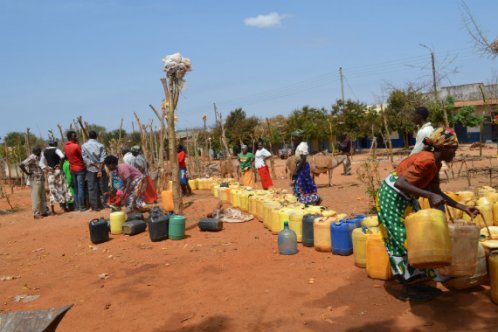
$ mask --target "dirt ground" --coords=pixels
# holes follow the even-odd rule
[[[155,243],[150,242],[146,232],[135,236],[113,235],[111,241],[98,245],[91,245],[87,221],[110,213],[74,212],[36,220],[31,217],[29,188],[16,189],[11,199],[22,211],[0,216],[0,276],[20,276],[15,280],[0,281],[0,312],[40,309],[73,303],[73,307],[60,323],[58,331],[323,331],[349,331],[404,330],[414,331],[479,330],[495,330],[498,326],[498,307],[489,300],[489,286],[453,293],[441,286],[445,293],[431,302],[419,304],[398,301],[384,290],[382,281],[368,279],[365,270],[353,266],[353,256],[344,257],[320,252],[299,245],[299,254],[291,256],[279,256],[277,248],[277,238],[266,230],[257,219],[241,224],[226,224],[222,233],[201,233],[196,224],[199,219],[214,208],[217,202],[208,191],[198,191],[188,200],[194,203],[186,209],[188,238],[180,241],[167,240]],[[364,187],[355,176],[341,176],[342,169],[335,169],[332,188],[319,186],[324,205],[339,212],[352,213],[365,212],[368,205]],[[449,190],[468,190],[467,179],[462,177],[443,184],[443,188]],[[37,294],[40,298],[30,303],[15,303],[14,297],[20,294]],[[489,177],[481,176],[472,179],[472,187],[489,184]],[[384,159],[380,168],[383,177],[391,169],[390,164]],[[353,158],[353,169],[357,168],[365,154]],[[277,187],[289,187],[289,180],[277,179]],[[277,173],[283,177],[283,161],[277,161]],[[479,162],[475,165],[497,165],[497,160]],[[490,148],[485,150],[486,155],[495,156],[497,150]],[[326,185],[326,176],[317,179],[318,185]],[[460,153],[477,154],[464,146]],[[3,198],[0,202],[0,210],[8,208]],[[110,278],[103,280],[98,277],[105,272]]]

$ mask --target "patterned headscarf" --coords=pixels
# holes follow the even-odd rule
[[[457,147],[459,143],[458,144],[458,139],[455,131],[450,128],[438,128],[433,132],[429,138],[424,138],[424,144],[434,149],[439,149],[443,147]]]

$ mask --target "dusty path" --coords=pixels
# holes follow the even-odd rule
[[[382,282],[367,278],[365,271],[353,265],[353,256],[342,257],[299,246],[299,254],[287,257],[278,255],[276,240],[257,220],[242,224],[228,224],[220,233],[201,233],[196,226],[196,221],[215,206],[216,202],[208,192],[197,191],[192,204],[186,211],[188,239],[150,243],[147,232],[133,237],[112,236],[112,241],[92,247],[88,233],[88,220],[104,214],[84,213],[71,213],[35,221],[29,215],[29,190],[19,188],[13,197],[16,204],[27,209],[11,215],[0,216],[0,276],[21,276],[17,280],[0,281],[0,311],[25,310],[75,303],[61,323],[59,331],[324,331],[412,330],[422,331],[471,330],[490,330],[498,327],[498,308],[489,299],[487,286],[463,292],[446,292],[431,303],[413,304],[397,301],[385,292]],[[337,169],[333,179],[337,186],[319,189],[326,206],[345,213],[363,212],[367,206],[364,190],[355,176],[343,177]],[[41,298],[26,304],[13,302],[16,294],[39,294]],[[444,185],[446,189],[459,190],[466,188],[466,179],[458,179]],[[288,180],[276,180],[280,188],[288,185]],[[103,281],[97,276],[106,272],[110,277]],[[384,162],[380,170],[385,173],[390,167]],[[487,179],[480,178],[473,181],[476,186]],[[326,177],[322,176],[318,183],[325,183]]]

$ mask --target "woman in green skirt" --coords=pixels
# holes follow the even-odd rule
[[[401,300],[430,300],[440,292],[437,288],[426,285],[419,282],[431,279],[438,280],[436,271],[427,269],[423,270],[414,268],[408,263],[406,244],[406,230],[403,219],[410,213],[419,209],[417,198],[424,197],[429,200],[431,207],[443,209],[445,204],[464,211],[473,217],[479,214],[479,210],[474,207],[466,206],[458,203],[443,193],[440,187],[439,174],[443,161],[450,163],[455,156],[458,146],[458,142],[455,132],[451,129],[439,128],[428,138],[424,142],[425,150],[411,156],[402,161],[397,168],[388,175],[381,185],[378,196],[377,205],[380,228],[388,254],[394,280],[386,283],[386,289]]]

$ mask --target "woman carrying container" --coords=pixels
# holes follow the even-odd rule
[[[136,211],[143,211],[146,205],[144,201],[144,193],[145,193],[147,184],[145,180],[145,176],[138,170],[132,166],[122,163],[118,165],[118,158],[111,155],[104,158],[104,163],[110,173],[116,171],[116,175],[123,181],[123,188],[122,190],[127,212]]]
[[[394,281],[386,282],[386,289],[400,300],[430,300],[441,292],[436,288],[419,282],[431,279],[438,280],[435,270],[426,269],[417,269],[410,266],[407,259],[406,240],[406,229],[404,223],[405,216],[419,208],[416,198],[421,197],[427,198],[432,208],[444,208],[444,203],[461,210],[474,217],[480,213],[476,208],[463,205],[458,203],[443,193],[440,187],[439,174],[443,161],[450,163],[455,156],[458,145],[457,137],[454,131],[448,128],[439,128],[428,138],[424,141],[425,149],[403,160],[395,170],[390,173],[381,185],[378,195],[377,205],[380,228],[388,254]]]
[[[269,168],[266,163],[267,160],[271,158],[271,153],[266,149],[264,147],[263,141],[259,139],[258,144],[258,148],[255,154],[255,166],[258,171],[259,176],[262,184],[263,189],[266,190],[273,185],[273,183],[270,175]]]
[[[303,140],[304,134],[302,130],[297,130],[292,133],[294,141],[294,145],[297,146],[295,152],[295,163],[296,161],[295,169],[292,175],[292,185],[294,194],[299,202],[303,204],[317,205],[320,204],[321,200],[317,193],[317,188],[311,175],[310,165],[307,161],[307,157],[309,154],[309,148],[307,142]]]

